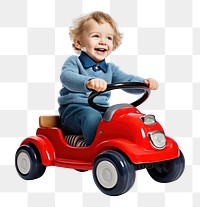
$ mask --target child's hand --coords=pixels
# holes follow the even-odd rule
[[[147,84],[150,90],[157,90],[159,86],[158,82],[154,79],[150,78],[147,79],[143,82],[146,84]]]
[[[98,92],[102,92],[102,91],[106,90],[107,86],[107,82],[102,79],[97,78],[93,78],[95,79],[92,79],[86,82],[86,86],[89,90],[90,89],[94,90]]]

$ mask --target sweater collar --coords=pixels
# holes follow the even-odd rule
[[[94,69],[92,70],[96,70],[95,71],[100,69],[104,71],[105,72],[107,72],[107,65],[104,58],[104,60],[103,60],[98,64],[90,57],[84,52],[81,52],[81,53],[79,57],[79,61],[80,60],[84,68],[87,69],[91,67]]]

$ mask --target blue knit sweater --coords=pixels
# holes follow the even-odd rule
[[[91,79],[96,78],[100,78],[106,81],[108,84],[116,82],[144,82],[144,79],[140,77],[128,74],[122,71],[119,67],[112,63],[106,63],[104,59],[98,66],[87,54],[82,52],[80,56],[70,56],[65,62],[62,68],[60,79],[62,84],[62,88],[60,91],[60,95],[58,98],[58,102],[60,106],[64,106],[73,103],[88,104],[88,97],[91,92],[86,86],[86,82]],[[109,100],[111,92],[109,91],[104,93],[103,93],[95,98],[95,103],[99,104],[103,106],[109,106]]]

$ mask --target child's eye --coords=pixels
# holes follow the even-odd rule
[[[108,40],[112,41],[113,39],[113,37],[107,37]]]
[[[96,34],[91,37],[98,38],[99,38],[99,35],[97,34]]]

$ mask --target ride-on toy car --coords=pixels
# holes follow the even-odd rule
[[[130,104],[118,104],[108,107],[99,106],[94,102],[94,98],[102,92],[92,92],[89,97],[89,104],[96,109],[105,112],[97,130],[95,138],[91,145],[82,147],[72,146],[66,141],[61,128],[59,126],[59,116],[40,117],[40,127],[37,129],[36,136],[29,137],[24,140],[16,153],[15,160],[16,169],[18,173],[23,179],[28,180],[39,178],[45,172],[46,166],[56,166],[75,169],[81,171],[92,170],[94,180],[98,188],[104,193],[108,195],[115,196],[120,195],[126,192],[134,185],[136,170],[146,169],[151,177],[155,180],[162,183],[167,183],[177,180],[183,173],[185,166],[185,162],[184,157],[176,142],[171,138],[165,135],[163,128],[156,120],[154,115],[146,115],[140,112],[136,107],[146,100],[149,95],[149,89],[144,83],[136,83],[124,82],[120,83],[109,84],[106,91],[121,88],[124,90],[130,90],[135,89],[144,91],[143,95],[136,101]]]

